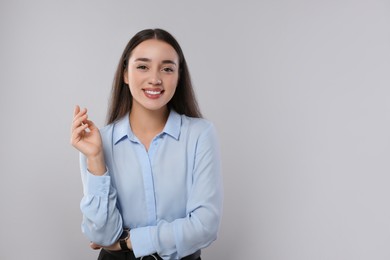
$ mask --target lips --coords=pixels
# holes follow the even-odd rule
[[[145,96],[152,99],[156,99],[160,97],[164,92],[164,90],[160,89],[143,89]]]

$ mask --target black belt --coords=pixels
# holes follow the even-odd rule
[[[161,260],[162,258],[156,253],[154,254],[137,258],[137,260]],[[201,250],[199,250],[194,253],[183,258],[180,259],[182,260],[195,260],[200,258],[201,254]]]
[[[145,256],[138,258],[135,257],[133,251],[131,250],[127,250],[111,251],[103,249],[102,248],[99,255],[98,260],[162,260],[162,258],[156,253],[151,255]],[[194,253],[183,258],[180,259],[182,260],[196,260],[200,258],[201,254],[201,250],[199,250]]]

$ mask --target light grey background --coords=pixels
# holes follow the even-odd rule
[[[1,111],[0,150],[1,154],[0,209],[0,259],[95,259],[97,253],[89,249],[87,239],[81,234],[79,202],[82,195],[77,153],[69,144],[69,132],[74,104],[79,104],[89,108],[91,116],[100,127],[104,125],[107,101],[115,68],[125,44],[134,33],[145,28],[162,27],[174,34],[184,49],[202,109],[206,117],[215,123],[219,133],[223,159],[225,195],[224,214],[219,239],[203,253],[205,260],[230,259],[301,260],[326,259],[390,259],[390,210],[389,205],[390,159],[390,2],[385,0],[315,1],[296,0],[226,1],[105,1],[1,0],[0,5],[0,107]]]

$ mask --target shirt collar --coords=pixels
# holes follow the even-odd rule
[[[113,133],[113,140],[114,144],[117,144],[118,142],[126,137],[128,137],[130,140],[135,141],[135,136],[131,130],[129,122],[129,115],[127,112],[127,114],[120,119],[120,120],[115,123]]]
[[[171,110],[168,119],[165,126],[163,130],[163,133],[165,133],[169,135],[177,140],[179,139],[181,128],[181,117],[177,112],[172,109]]]
[[[129,115],[128,113],[118,121],[116,122],[114,127],[113,138],[114,144],[116,144],[120,141],[126,137],[127,137],[132,141],[137,142],[138,140],[132,131],[130,126],[129,119]],[[169,135],[177,140],[179,139],[181,127],[181,117],[177,112],[172,109],[170,112],[168,119],[164,128],[161,134],[165,133]]]

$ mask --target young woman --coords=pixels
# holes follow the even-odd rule
[[[172,35],[162,29],[147,29],[139,32],[130,40],[121,57],[114,80],[108,116],[108,124],[99,131],[92,121],[88,119],[87,109],[81,109],[76,105],[72,127],[71,144],[81,152],[80,163],[84,192],[81,205],[83,215],[82,230],[91,242],[92,249],[101,249],[99,259],[200,259],[200,249],[206,247],[216,239],[222,213],[222,185],[219,152],[215,130],[212,124],[201,117],[194,94],[187,65],[181,48]]]

